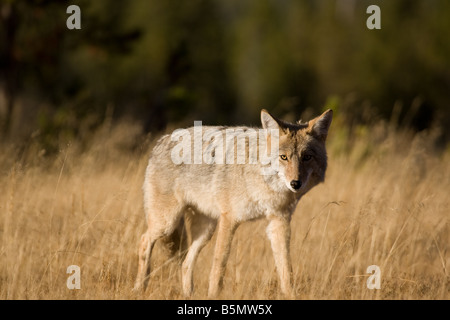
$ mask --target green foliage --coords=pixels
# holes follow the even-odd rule
[[[108,107],[113,111],[115,118],[130,116],[143,123],[147,131],[160,131],[168,125],[190,125],[195,118],[210,124],[259,123],[259,109],[267,108],[282,117],[293,118],[319,112],[327,104],[346,117],[340,123],[353,130],[360,124],[372,123],[382,119],[419,130],[441,127],[443,139],[450,137],[447,124],[450,119],[448,88],[450,84],[450,5],[447,0],[346,1],[332,0],[302,1],[283,1],[273,0],[251,1],[228,0],[156,1],[136,0],[125,2],[108,0],[48,1],[17,1],[3,1],[0,5],[0,85],[7,99],[30,98],[50,107],[46,112],[46,121],[26,124],[32,130],[37,126],[51,137],[65,131],[64,135],[78,137],[85,120],[93,127],[101,123]],[[68,4],[79,4],[82,14],[82,30],[68,30],[65,25]],[[381,30],[366,29],[366,9],[371,3],[381,7]],[[57,115],[62,113],[74,118],[65,122]],[[16,18],[8,21],[8,12],[13,12]],[[0,117],[4,116],[4,109],[0,104]],[[24,104],[22,110],[32,107]]]

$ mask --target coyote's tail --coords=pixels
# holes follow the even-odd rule
[[[174,257],[176,256],[183,257],[187,251],[188,245],[188,237],[186,227],[186,220],[185,222],[186,217],[182,217],[178,225],[172,234],[161,239],[161,243],[163,244],[165,249],[170,257]]]

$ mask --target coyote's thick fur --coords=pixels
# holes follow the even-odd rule
[[[173,160],[173,151],[178,142],[169,135],[163,136],[157,143],[152,152],[147,169],[143,187],[144,195],[144,205],[148,228],[142,236],[139,251],[139,268],[136,281],[135,289],[146,288],[150,271],[150,255],[157,239],[170,237],[180,225],[180,221],[189,222],[184,224],[190,237],[190,246],[182,266],[182,287],[185,295],[190,295],[193,290],[193,271],[196,259],[200,251],[211,238],[218,222],[217,239],[209,282],[209,297],[215,297],[220,289],[234,232],[241,222],[264,217],[268,220],[267,234],[271,244],[282,291],[288,297],[294,297],[289,249],[290,239],[290,220],[298,202],[303,195],[316,185],[324,181],[327,162],[325,142],[332,119],[332,110],[328,110],[318,117],[306,123],[291,123],[277,119],[262,109],[261,114],[262,126],[266,133],[263,137],[259,136],[258,141],[264,143],[244,143],[246,154],[264,152],[268,155],[273,136],[278,136],[278,148],[275,153],[270,153],[271,165],[259,162],[239,164],[221,163],[180,163]],[[230,127],[202,127],[203,132],[210,130],[225,134]],[[203,139],[201,150],[207,152],[214,140]],[[255,128],[243,127],[231,127],[244,133]],[[187,132],[194,133],[195,128],[188,128]]]

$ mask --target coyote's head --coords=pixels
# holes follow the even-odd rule
[[[263,128],[270,132],[274,129],[279,131],[279,145],[277,157],[278,165],[277,173],[289,190],[293,192],[303,194],[319,183],[324,181],[327,164],[327,156],[325,147],[325,143],[330,125],[332,120],[332,110],[328,110],[318,117],[313,119],[306,123],[290,123],[276,118],[269,114],[266,110],[261,110],[261,119]],[[267,137],[269,143],[270,133]]]

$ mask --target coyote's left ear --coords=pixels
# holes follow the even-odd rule
[[[308,130],[310,134],[324,141],[326,140],[328,132],[330,126],[332,121],[333,111],[330,109],[326,111],[321,115],[309,121],[308,124],[309,130]]]

